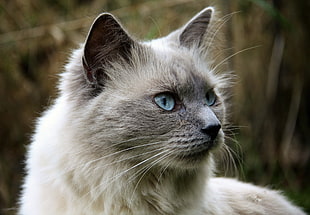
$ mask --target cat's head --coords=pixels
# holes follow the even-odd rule
[[[79,58],[69,65],[63,79],[63,89],[77,109],[76,121],[79,128],[77,135],[88,151],[96,152],[97,157],[107,158],[111,163],[121,161],[138,165],[150,163],[154,166],[164,167],[168,166],[180,168],[195,168],[207,160],[211,151],[222,143],[224,139],[223,127],[225,123],[225,100],[223,94],[226,88],[226,81],[216,71],[211,57],[216,30],[211,29],[214,15],[214,9],[209,7],[203,10],[190,20],[186,25],[165,37],[147,42],[140,42],[132,38],[112,15],[107,13],[102,14],[94,21],[82,50],[82,55],[76,54]]]

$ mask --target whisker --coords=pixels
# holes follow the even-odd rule
[[[237,172],[239,176],[239,172],[237,166],[238,166],[242,163],[242,159],[240,156],[241,153],[238,153],[236,152],[230,147],[226,144],[225,143],[222,149],[224,153],[224,160],[223,160],[225,167],[225,173],[226,175],[229,166],[231,166],[228,164],[232,164],[233,168],[233,172],[235,176]],[[241,151],[241,147],[239,143],[236,139],[226,135],[225,138],[226,139],[233,143],[237,147],[234,147],[240,151]],[[237,159],[237,163],[236,162]],[[238,165],[237,164],[238,163]]]
[[[111,148],[115,148],[115,147],[125,143],[129,143],[134,141],[143,140],[150,139],[150,137],[158,137],[158,135],[151,135],[147,137],[144,136],[142,137],[129,138],[131,139],[124,140],[116,143],[114,143],[104,148],[103,149],[103,150],[107,150]]]
[[[72,168],[68,168],[64,171],[58,174],[57,177],[61,176],[73,171],[78,168],[89,170],[91,165],[102,160],[125,152],[134,149],[141,148],[154,145],[161,143],[161,141],[156,141],[158,142],[149,143],[135,146],[124,149],[120,151],[115,152],[111,154],[106,155],[90,161],[86,163],[84,163],[80,165],[75,166]],[[97,167],[94,169],[92,169],[92,171],[96,171],[98,168],[107,167],[114,164],[118,163],[135,158],[142,156],[146,154],[149,154],[159,150],[161,149],[156,149],[143,153],[144,154],[139,154],[125,158]],[[46,168],[41,170],[42,172],[49,171],[49,168]],[[46,180],[52,180],[55,178],[48,178],[47,176]],[[83,152],[82,150],[81,153]]]
[[[125,170],[110,178],[108,183],[105,183],[105,187],[104,185],[100,190],[101,191],[96,193],[98,194],[94,197],[92,202],[106,190],[111,184],[124,175],[129,172],[129,171],[134,169],[138,167],[152,159],[166,152],[167,151],[162,151],[158,153],[136,164]],[[98,185],[93,189],[91,190],[96,190],[98,188],[102,186],[101,182],[99,185]],[[86,194],[82,196],[82,198],[86,197],[86,196],[91,194],[91,192],[87,192]]]
[[[141,169],[138,171],[137,170],[138,175],[140,172],[145,172],[143,171],[147,170],[146,172],[150,169],[156,164],[162,160],[167,156],[168,156],[169,153],[165,155],[161,157],[160,157],[156,160],[149,166],[146,166]],[[133,177],[131,177],[130,176],[129,181],[133,179]],[[168,150],[164,150],[163,152],[168,152]],[[144,173],[143,176],[145,175]]]
[[[160,171],[161,173],[159,177],[158,176],[158,180],[161,180],[161,178],[166,170],[167,170],[168,167],[171,166],[172,162],[173,164],[173,158],[174,158],[178,155],[175,154],[171,159],[170,158],[164,168]],[[171,152],[169,156],[173,153]]]
[[[86,166],[98,161],[102,160],[103,159],[111,157],[115,155],[121,154],[121,153],[129,151],[134,149],[141,148],[148,146],[156,145],[162,142],[161,141],[150,143],[134,146],[128,148],[122,149],[124,150],[117,151],[111,154],[109,154],[105,156],[103,156],[99,158],[89,162],[86,164],[84,165]]]
[[[231,163],[233,167],[233,172],[234,174],[238,173],[238,170],[237,165],[234,158],[233,154],[235,154],[235,153],[231,148],[226,145],[225,144],[224,148],[228,155],[227,159],[228,163],[229,164]],[[228,165],[229,168],[230,165],[229,165]]]
[[[141,154],[134,155],[130,157],[128,157],[118,160],[115,161],[101,166],[95,168],[94,170],[97,170],[99,168],[107,167],[114,164],[121,163],[121,162],[130,160],[134,158],[142,157],[142,156],[150,154],[154,152],[162,150],[161,148],[159,148],[149,151],[145,152]]]
[[[219,19],[218,21],[220,22],[219,26],[217,26],[216,30],[212,32],[211,37],[212,35],[210,42],[208,42],[208,46],[207,47],[205,53],[208,53],[209,49],[211,46],[215,38],[215,37],[224,25],[230,20],[232,16],[240,12],[238,12],[237,10],[237,12],[233,12],[229,14],[227,14]]]
[[[137,137],[133,138],[125,140],[115,143],[112,144],[106,147],[102,147],[102,145],[92,146],[99,149],[105,151],[109,149],[114,148],[117,146],[122,144],[131,142],[139,140],[144,140],[147,138],[145,137]],[[71,155],[78,156],[82,153],[84,153],[88,151],[86,150],[82,149],[84,150],[79,151],[75,153],[71,153]],[[149,135],[148,138],[150,137]],[[90,152],[90,149],[89,150]]]
[[[211,69],[211,72],[214,73],[214,72],[218,67],[222,65],[227,61],[233,57],[237,55],[246,51],[247,51],[260,47],[260,45],[256,45],[258,46],[255,46],[243,49],[229,56],[224,59]]]
[[[138,187],[139,184],[148,171],[151,169],[157,164],[163,160],[171,154],[169,153],[165,154],[164,156],[160,157],[156,160],[148,167],[147,166],[138,171],[138,173],[134,175],[136,175],[135,177],[128,181],[131,181],[138,177],[140,173],[142,173],[141,177],[139,179],[136,184],[134,188],[130,202],[132,201],[134,193]],[[167,151],[169,150],[164,150]]]

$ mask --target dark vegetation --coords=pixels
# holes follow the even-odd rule
[[[111,12],[121,19],[124,26],[138,38],[151,38],[164,35],[181,25],[197,12],[208,5],[217,5],[224,15],[238,11],[228,22],[224,30],[227,40],[228,53],[233,54],[241,50],[253,47],[258,47],[241,53],[231,58],[228,65],[238,76],[238,80],[233,90],[232,107],[232,136],[239,143],[229,142],[230,147],[236,152],[235,159],[239,178],[262,185],[269,185],[273,188],[283,190],[295,202],[310,212],[310,188],[309,184],[310,172],[310,131],[309,127],[310,103],[310,62],[310,16],[310,1],[268,0],[237,0],[233,1],[221,0],[211,2],[199,0],[151,0],[147,1],[135,0],[99,0],[95,1],[77,0],[22,0],[0,0],[0,155],[0,214],[15,214],[16,203],[23,175],[25,151],[35,124],[35,120],[56,95],[55,86],[58,79],[57,74],[62,71],[70,50],[77,47],[83,40],[94,17],[105,10]],[[231,171],[223,169],[219,174],[234,175]]]

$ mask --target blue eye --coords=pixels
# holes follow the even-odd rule
[[[215,94],[213,90],[209,90],[206,95],[206,103],[208,106],[212,106],[216,103],[216,99],[217,99]]]
[[[154,98],[155,103],[161,108],[165,110],[170,111],[174,109],[175,105],[175,100],[173,96],[174,95],[172,95],[168,93],[161,93],[157,95]]]

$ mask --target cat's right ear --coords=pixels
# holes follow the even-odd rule
[[[106,68],[110,66],[114,62],[122,60],[123,61],[130,61],[131,50],[134,42],[126,32],[117,20],[111,14],[107,13],[103,13],[97,17],[92,25],[87,38],[84,46],[83,65],[85,73],[86,78],[89,83],[97,88],[104,87],[107,77],[106,72]]]
[[[191,46],[199,47],[203,45],[205,37],[207,34],[208,28],[210,24],[211,19],[214,13],[214,8],[212,7],[207,7],[201,11],[195,16],[181,29],[181,33],[179,35],[179,39],[180,45],[181,45],[188,48],[193,47]]]

